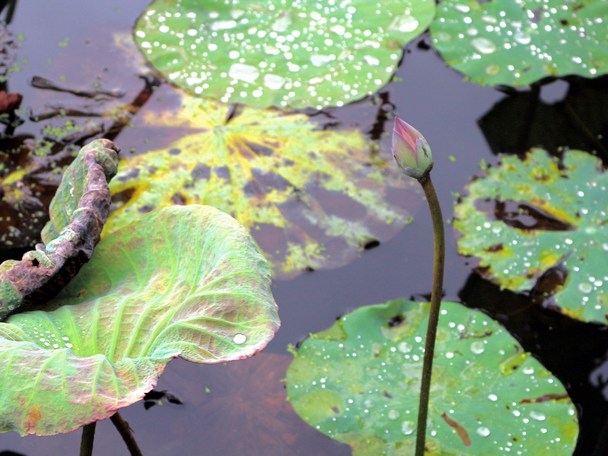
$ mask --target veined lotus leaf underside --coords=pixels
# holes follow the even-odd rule
[[[50,219],[42,231],[43,244],[38,244],[35,251],[27,252],[20,261],[14,260],[7,260],[0,265],[0,321],[22,307],[42,302],[56,295],[63,286],[75,275],[85,262],[89,260],[97,243],[109,212],[111,200],[108,182],[116,174],[118,159],[118,149],[108,140],[96,140],[84,147],[66,170],[57,192],[50,205]]]
[[[391,78],[401,58],[404,45],[422,33],[429,25],[436,10],[433,0],[384,0],[372,2],[361,0],[328,3],[309,0],[287,3],[276,0],[237,0],[227,3],[222,0],[205,1],[183,0],[168,2],[154,1],[136,22],[135,35],[138,46],[154,66],[172,82],[193,93],[228,103],[242,103],[257,107],[287,107],[296,108],[338,106],[360,99],[375,92]]]
[[[279,325],[276,305],[270,290],[270,271],[247,231],[231,217],[211,207],[192,205],[163,208],[146,215],[106,237],[100,242],[91,260],[50,304],[55,310],[45,312],[37,311],[16,314],[0,325],[0,361],[3,367],[0,377],[0,431],[45,435],[71,431],[87,423],[109,417],[119,409],[140,400],[146,392],[152,389],[167,363],[176,356],[198,363],[219,363],[251,356],[263,348],[273,336]]]
[[[459,456],[500,454],[571,455],[575,445],[578,431],[575,408],[562,385],[494,321],[483,314],[455,303],[443,303],[439,324],[430,398],[426,446],[427,454]],[[309,424],[335,440],[349,444],[355,456],[396,455],[413,455],[425,335],[428,318],[428,304],[395,299],[380,305],[362,307],[342,317],[328,330],[312,335],[303,342],[287,372],[288,397],[296,412]]]
[[[608,279],[608,174],[603,172],[600,159],[579,150],[565,152],[561,161],[551,157],[542,149],[532,149],[523,161],[514,156],[503,156],[501,165],[488,169],[487,175],[472,182],[468,187],[468,195],[456,206],[454,227],[462,234],[457,245],[461,254],[478,258],[481,273],[504,288],[516,291],[530,291],[533,297],[545,299],[562,312],[579,320],[607,323],[608,295],[605,290]]]
[[[149,125],[179,127],[186,131],[185,135],[170,145],[168,149],[152,151],[123,161],[118,175],[110,186],[118,206],[107,221],[107,233],[143,213],[157,207],[173,204],[208,204],[231,214],[250,231],[272,265],[276,277],[291,277],[308,268],[330,268],[344,265],[372,240],[388,240],[409,221],[407,189],[415,189],[415,183],[405,180],[372,142],[357,130],[335,131],[317,129],[305,114],[284,114],[278,111],[244,108],[235,112],[226,105],[185,96],[179,111],[148,115],[145,120]]]
[[[603,0],[586,0],[575,2],[565,2],[561,0],[491,0],[483,3],[475,0],[444,0],[439,3],[436,17],[431,26],[432,43],[448,64],[464,74],[473,81],[485,85],[498,85],[521,86],[528,85],[546,77],[556,77],[575,75],[592,78],[608,72],[608,3]]]

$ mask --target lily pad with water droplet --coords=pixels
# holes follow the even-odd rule
[[[90,259],[94,249],[100,239],[100,235],[108,215],[111,201],[108,182],[117,173],[118,149],[108,140],[96,140],[83,147],[67,169],[53,199],[50,204],[50,219],[42,231],[42,243],[36,246],[36,250],[27,252],[20,261],[8,260],[0,264],[0,320],[4,319],[11,313],[45,301],[55,296],[63,286],[77,274],[82,265]]]
[[[194,93],[230,103],[243,103],[257,107],[275,106],[296,108],[340,106],[375,92],[391,78],[401,58],[403,46],[424,31],[431,22],[436,4],[430,0],[387,0],[372,2],[364,0],[324,3],[309,0],[298,2],[235,0],[228,4],[221,0],[205,1],[179,0],[174,2],[156,1],[142,15],[135,26],[135,37],[140,48],[153,65],[174,83]]]
[[[0,361],[4,369],[0,384],[0,432],[46,435],[71,431],[87,423],[109,417],[119,409],[140,400],[156,383],[166,364],[175,356],[199,363],[219,363],[251,356],[263,348],[273,336],[279,325],[276,305],[271,295],[269,269],[246,230],[231,217],[211,207],[193,205],[186,207],[174,206],[147,214],[102,240],[90,261],[49,305],[56,310],[46,312],[35,311],[12,315],[6,323],[0,323]],[[238,342],[233,341],[237,334],[243,335]]]
[[[472,0],[443,0],[438,6],[437,15],[431,27],[432,43],[448,64],[464,74],[473,81],[485,85],[525,86],[544,78],[576,75],[591,78],[608,72],[608,50],[607,43],[608,4],[602,0],[588,0],[570,3],[559,0],[514,0],[479,2]]]
[[[133,218],[156,207],[174,204],[208,204],[229,213],[249,229],[279,277],[292,277],[308,268],[318,269],[342,266],[354,258],[368,242],[388,240],[409,221],[407,189],[415,189],[415,183],[405,179],[392,167],[389,153],[378,152],[376,145],[355,128],[341,131],[321,130],[305,114],[285,114],[277,111],[248,108],[233,110],[227,105],[186,96],[180,109],[147,114],[146,125],[151,126],[180,128],[185,134],[164,149],[153,151],[125,160],[111,186],[115,199],[124,201],[111,215],[107,223],[106,233],[127,223]]]
[[[455,303],[442,303],[430,397],[426,447],[428,454],[470,455],[475,454],[540,454],[571,455],[576,441],[578,426],[574,407],[562,385],[505,330],[487,316]],[[330,437],[353,446],[353,454],[360,456],[384,454],[413,455],[425,333],[428,320],[428,305],[404,300],[394,300],[385,304],[363,307],[343,316],[328,330],[311,335],[299,348],[287,372],[288,399],[298,414],[309,424]]]
[[[608,187],[608,174],[602,171],[601,162],[596,157],[581,151],[566,151],[561,162],[539,149],[532,149],[523,161],[514,156],[503,156],[500,166],[488,169],[486,176],[472,182],[468,187],[469,195],[456,205],[454,227],[462,234],[457,244],[460,254],[477,257],[481,273],[504,288],[516,291],[530,291],[533,297],[542,299],[553,308],[579,320],[606,323],[608,311],[608,294],[605,287],[608,282],[608,208],[606,194]]]

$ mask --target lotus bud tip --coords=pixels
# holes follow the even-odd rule
[[[422,134],[413,127],[398,117],[395,118],[392,140],[392,149],[393,155],[397,163],[404,173],[408,176],[419,180],[428,175],[432,168],[433,164],[432,156],[430,146]]]

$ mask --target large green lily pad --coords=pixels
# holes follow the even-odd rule
[[[454,303],[443,303],[437,337],[437,347],[432,380],[427,433],[426,454],[437,455],[543,454],[572,455],[578,431],[575,409],[563,386],[511,336],[495,322],[483,314]],[[354,455],[413,455],[425,331],[428,320],[428,305],[404,300],[393,300],[385,304],[363,307],[342,317],[328,330],[311,335],[299,348],[287,372],[288,398],[298,414],[311,425],[331,438],[352,445]]]
[[[394,235],[409,219],[407,195],[403,188],[415,189],[415,183],[405,180],[391,164],[389,155],[375,150],[375,145],[357,130],[334,131],[317,129],[306,115],[250,108],[234,111],[227,105],[185,96],[179,110],[147,114],[146,124],[174,128],[185,133],[164,149],[153,151],[122,161],[119,173],[110,186],[115,200],[124,202],[108,218],[106,233],[124,225],[140,214],[157,207],[173,204],[208,204],[231,214],[250,231],[271,263],[277,277],[291,277],[308,268],[318,269],[342,266],[355,257],[364,246],[374,240],[384,241]]]
[[[228,4],[222,0],[204,1],[192,0],[158,1],[152,3],[139,19],[135,28],[135,37],[140,48],[153,65],[175,84],[196,94],[211,97],[227,103],[244,103],[258,107],[274,106],[295,108],[340,106],[375,92],[391,78],[401,58],[403,46],[425,30],[433,18],[436,4],[431,0],[385,0],[374,2],[363,0],[323,3],[311,0],[288,3],[277,0],[235,0]]]
[[[96,140],[81,149],[78,155],[66,170],[55,196],[50,204],[50,219],[42,231],[42,243],[36,246],[36,250],[27,252],[20,261],[8,260],[0,264],[0,321],[16,310],[54,297],[65,284],[75,276],[83,264],[89,260],[99,240],[103,226],[108,216],[111,200],[108,182],[117,172],[118,150],[110,140]]]
[[[0,323],[0,361],[3,367],[0,379],[0,431],[45,435],[71,431],[87,423],[109,417],[119,409],[137,401],[156,384],[157,379],[170,359],[178,356],[198,363],[216,363],[245,358],[261,350],[273,336],[279,325],[276,307],[270,289],[270,274],[266,263],[245,229],[229,216],[211,207],[193,205],[185,207],[174,206],[150,213],[102,240],[91,259],[50,305],[57,309],[47,312],[37,311],[12,315],[6,323]]]
[[[473,0],[444,0],[438,6],[437,15],[431,27],[433,44],[448,64],[464,74],[475,82],[486,85],[497,85],[524,86],[547,77],[557,77],[571,75],[594,77],[608,72],[608,29],[605,24],[608,19],[608,4],[602,0],[586,0],[575,2],[565,2],[561,0],[492,0],[484,3]]]
[[[605,285],[608,281],[608,205],[606,195],[608,184],[608,174],[602,171],[601,162],[595,157],[582,151],[570,151],[565,153],[561,162],[539,149],[532,149],[523,161],[514,156],[503,156],[501,166],[489,169],[486,176],[476,180],[468,186],[469,195],[456,205],[454,227],[462,234],[457,244],[460,254],[478,257],[480,273],[505,288],[516,291],[532,290],[534,295],[551,295],[550,306],[576,319],[607,323],[608,297]]]

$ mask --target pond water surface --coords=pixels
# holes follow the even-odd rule
[[[140,402],[121,412],[131,425],[144,454],[165,455],[348,455],[351,450],[310,429],[289,409],[281,380],[291,357],[287,352],[287,344],[295,344],[309,334],[329,327],[336,318],[360,306],[383,302],[397,297],[424,296],[431,290],[432,242],[430,219],[421,203],[414,220],[393,239],[367,251],[349,265],[337,269],[307,272],[292,280],[275,281],[273,289],[282,320],[282,328],[265,351],[250,360],[219,366],[200,366],[181,361],[172,362],[156,387],[177,397],[183,404],[173,404],[163,397],[147,410]],[[457,254],[454,234],[448,224],[445,297],[484,310],[502,323],[564,383],[579,410],[581,429],[576,455],[608,455],[608,362],[606,358],[608,334],[604,326],[576,322],[533,304],[525,297],[502,291],[473,272],[468,261]],[[39,112],[59,94],[31,87],[30,80],[36,74],[75,88],[90,87],[95,82],[125,91],[127,98],[136,96],[144,85],[135,68],[112,47],[115,32],[130,33],[130,27],[147,4],[145,0],[93,2],[59,0],[47,2],[18,2],[9,30],[24,37],[19,53],[20,71],[10,76],[9,90],[24,94],[24,104]],[[395,111],[424,134],[432,146],[435,162],[433,175],[446,220],[451,219],[456,195],[478,171],[480,159],[495,163],[496,155],[477,122],[508,95],[497,90],[468,83],[460,75],[447,67],[437,54],[418,41],[411,43],[393,82],[381,90],[384,98],[395,106]],[[81,432],[45,438],[0,434],[0,449],[28,455],[54,455],[77,454]],[[112,425],[106,421],[97,426],[94,455],[128,454]],[[331,112],[345,124],[357,124],[364,130],[374,123],[364,102]],[[125,128],[114,140],[124,150],[158,148],[159,136],[136,137]],[[568,83],[558,82],[542,88],[541,97],[548,105],[561,101],[568,89]],[[592,134],[604,133],[602,148],[608,148],[608,124],[604,119],[602,129]],[[37,136],[39,128],[31,121],[19,129]],[[608,84],[606,80],[594,82],[597,90],[608,97]],[[170,97],[159,98],[157,92],[148,103],[171,103]],[[386,131],[382,139],[386,147],[390,139]],[[571,146],[581,146],[579,138],[574,138]],[[420,193],[414,197],[422,202]]]

